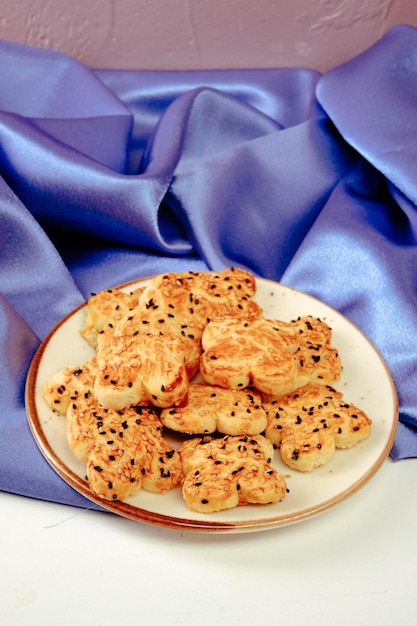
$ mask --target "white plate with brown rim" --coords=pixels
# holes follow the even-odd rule
[[[80,365],[93,355],[93,348],[79,335],[86,317],[86,304],[81,305],[60,321],[40,345],[29,368],[26,386],[26,405],[29,424],[35,440],[46,459],[58,474],[74,489],[103,508],[130,519],[163,527],[190,531],[218,533],[258,531],[293,524],[320,514],[341,503],[354,494],[373,477],[389,454],[394,440],[398,421],[398,401],[392,377],[382,357],[370,341],[352,322],[332,308],[312,296],[275,282],[264,279],[257,279],[256,301],[263,307],[265,317],[289,321],[301,315],[311,315],[321,318],[333,329],[332,343],[338,349],[343,365],[342,377],[333,386],[344,394],[345,399],[365,411],[372,420],[371,436],[349,450],[338,450],[328,464],[310,473],[301,473],[290,470],[280,461],[279,452],[275,453],[274,463],[277,469],[286,476],[289,492],[281,503],[266,505],[248,505],[212,514],[199,514],[188,511],[179,487],[165,494],[156,494],[140,490],[135,496],[123,501],[107,501],[100,498],[90,489],[85,477],[85,464],[75,458],[67,443],[64,417],[51,409],[44,400],[41,392],[45,380],[67,365]],[[149,279],[143,279],[121,286],[126,291],[145,285]],[[172,444],[176,446],[175,436],[168,435]]]

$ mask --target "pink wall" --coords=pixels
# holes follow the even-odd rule
[[[75,57],[91,68],[163,69],[304,66],[324,71],[356,55],[374,42],[390,27],[401,22],[417,26],[417,0],[54,0],[0,0],[0,38],[63,51]]]

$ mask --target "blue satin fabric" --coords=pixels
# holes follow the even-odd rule
[[[58,320],[94,291],[135,278],[169,270],[216,269],[237,265],[313,294],[344,313],[371,338],[389,365],[399,392],[401,423],[392,453],[394,460],[417,456],[417,350],[413,340],[417,335],[416,159],[417,113],[417,30],[404,26],[394,28],[368,51],[324,75],[305,69],[235,70],[176,72],[90,70],[63,54],[0,41],[0,238],[0,339],[1,345],[0,490],[87,507],[87,502],[60,479],[41,456],[27,426],[23,397],[24,382],[30,359],[42,339]]]

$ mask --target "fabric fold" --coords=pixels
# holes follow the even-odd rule
[[[77,151],[73,148],[46,135],[29,121],[13,114],[1,113],[0,118],[0,143],[2,147],[0,158],[1,173],[15,193],[46,230],[63,230],[70,236],[82,235],[122,242],[126,244],[176,254],[187,254],[191,252],[190,244],[176,236],[164,239],[158,226],[158,214],[159,206],[170,184],[170,173],[153,178],[145,175],[140,177],[122,175]]]
[[[318,118],[281,131],[276,131],[260,138],[256,138],[212,156],[187,161],[187,167],[175,173],[170,192],[170,199],[176,207],[177,214],[181,213],[187,219],[189,236],[195,242],[195,246],[210,267],[217,269],[238,263],[258,275],[274,279],[281,276],[338,182],[357,160],[357,155],[334,138],[329,121]]]
[[[1,260],[0,267],[0,292],[25,320],[35,334],[41,338],[70,310],[81,303],[83,299],[68,269],[52,243],[32,215],[13,193],[0,177],[1,216],[0,239]],[[3,368],[7,370],[7,361]]]
[[[415,180],[415,165],[417,158],[417,146],[415,140],[417,129],[416,107],[417,103],[417,79],[416,28],[404,25],[393,28],[373,46],[352,60],[330,71],[319,80],[317,87],[317,98],[323,108],[335,124],[345,139],[368,161],[416,204],[417,198],[417,190]]]

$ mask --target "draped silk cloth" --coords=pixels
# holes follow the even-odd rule
[[[257,275],[282,282],[314,295],[342,312],[369,336],[388,364],[399,392],[400,426],[391,455],[394,460],[417,456],[417,245],[417,29],[399,25],[361,55],[323,75],[307,69],[188,71],[91,71],[73,59],[59,53],[0,41],[0,354],[1,366],[0,389],[0,490],[84,507],[88,502],[58,477],[41,455],[29,431],[24,406],[24,382],[31,357],[44,336],[67,313],[95,291],[136,278],[166,271],[220,269],[234,265],[245,267]]]

